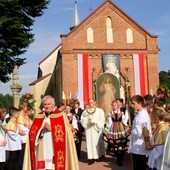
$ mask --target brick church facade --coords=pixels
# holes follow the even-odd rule
[[[125,75],[127,76],[131,86],[131,95],[135,95],[135,82],[134,77],[135,71],[134,67],[133,54],[143,54],[144,58],[144,85],[146,94],[151,93],[151,91],[155,92],[159,84],[158,69],[158,54],[159,50],[157,42],[157,36],[151,34],[130,17],[110,0],[107,0],[95,10],[77,26],[71,29],[69,33],[61,36],[61,43],[43,60],[39,64],[39,74],[38,79],[30,84],[30,92],[34,94],[37,102],[35,107],[39,108],[41,99],[41,97],[47,94],[54,96],[57,102],[62,101],[62,90],[68,97],[71,93],[73,98],[78,89],[78,72],[77,68],[78,63],[77,54],[88,54],[88,69],[89,91],[89,97],[95,97],[95,90],[94,81],[97,80],[100,75],[103,74],[102,57],[103,54],[118,54],[120,62],[120,86],[124,87],[125,81]],[[50,63],[54,63],[52,67],[48,67]]]

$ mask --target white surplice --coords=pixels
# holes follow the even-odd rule
[[[2,142],[6,139],[5,138],[1,132],[0,133],[0,162],[5,162],[6,161],[5,150],[5,146],[2,146]]]
[[[161,170],[170,170],[170,129],[167,135],[164,147],[164,150],[163,157]]]
[[[80,120],[82,125],[85,129],[86,140],[87,148],[87,153],[88,159],[98,159],[100,157],[101,153],[100,137],[102,128],[104,127],[105,119],[104,111],[102,109],[98,108],[96,108],[96,110],[93,114],[89,114],[86,110],[84,110],[81,116],[81,120]],[[92,123],[90,124],[88,123],[89,121],[90,119]]]

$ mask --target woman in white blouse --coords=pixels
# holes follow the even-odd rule
[[[149,115],[144,105],[144,101],[143,97],[139,95],[136,95],[131,98],[131,106],[133,107],[136,114],[135,118],[134,118],[131,131],[129,147],[128,152],[131,153],[132,153],[133,165],[133,170],[145,170],[146,168],[146,156],[148,156],[150,151],[145,149],[145,142],[143,134],[143,128],[147,128],[150,135],[151,133],[151,123]]]

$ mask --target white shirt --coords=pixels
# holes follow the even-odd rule
[[[2,133],[0,131],[0,162],[5,162],[6,161],[5,150],[5,146],[1,146],[1,144],[5,139]]]
[[[129,117],[127,109],[126,108],[125,113],[122,114],[122,121],[127,127],[128,123],[127,125]]]
[[[12,131],[7,131],[7,133],[6,137],[7,141],[6,150],[12,151],[21,150],[21,138],[19,134],[19,127],[18,125],[16,132]]]
[[[144,138],[142,132],[143,127],[146,127],[149,131],[151,135],[151,123],[149,115],[147,111],[144,108],[140,110],[136,115],[133,121],[131,133],[130,137],[130,141],[129,145],[128,152],[131,153],[142,155],[149,155],[149,151],[145,149],[145,143]]]

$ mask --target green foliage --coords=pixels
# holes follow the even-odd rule
[[[158,88],[156,94],[157,92],[157,96],[161,97],[163,100],[165,104],[166,104],[170,103],[170,69],[168,72],[164,71],[160,71],[159,74],[159,78],[160,84]]]
[[[170,89],[165,85],[160,85],[158,89],[157,90],[157,95],[161,97],[162,98],[163,98],[165,104],[166,104],[170,103]]]
[[[23,97],[20,98],[20,102],[23,103],[27,103],[27,106],[32,109],[34,109],[34,106],[36,101],[34,99],[34,95],[29,93],[27,93],[21,96]]]
[[[13,107],[13,96],[8,94],[5,95],[1,94],[0,95],[0,107],[3,107],[7,109],[8,112],[10,108],[12,105]]]
[[[159,74],[159,76],[160,86],[164,86],[169,88],[170,90],[170,69],[168,72],[164,71],[160,71]]]
[[[5,83],[9,81],[10,79],[9,74],[11,74],[15,65],[19,66],[24,64],[25,62],[25,58],[20,58],[19,55],[23,54],[26,52],[26,48],[34,41],[34,34],[31,33],[32,30],[31,27],[33,25],[34,21],[35,18],[40,16],[43,14],[43,10],[48,7],[47,6],[50,0],[1,0],[0,5],[0,59],[0,81]]]

